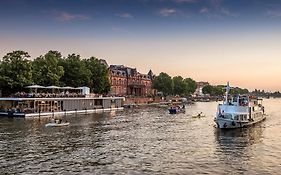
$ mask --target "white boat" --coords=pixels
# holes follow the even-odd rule
[[[262,99],[255,97],[247,95],[236,95],[230,96],[229,92],[231,88],[227,82],[225,97],[223,103],[218,105],[216,116],[214,120],[216,123],[217,127],[222,129],[225,128],[240,128],[249,126],[259,122],[265,120],[266,116],[264,113],[264,107],[262,104]]]
[[[63,122],[65,123],[49,123],[44,126],[46,127],[56,127],[67,126],[71,123],[67,122]]]

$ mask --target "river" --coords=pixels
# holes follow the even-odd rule
[[[215,128],[213,120],[218,102],[201,102],[186,106],[186,114],[169,115],[166,109],[158,108],[142,108],[130,109],[118,112],[63,117],[71,123],[68,127],[52,128],[43,126],[48,122],[48,118],[35,119],[11,118],[0,118],[0,174],[137,174],[246,174],[280,174],[281,166],[281,99],[265,99],[264,103],[267,115],[266,120],[249,128],[221,131]],[[207,117],[197,118],[190,117],[201,110]]]

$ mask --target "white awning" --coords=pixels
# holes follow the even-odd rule
[[[28,88],[33,89],[40,88],[46,88],[44,86],[36,85],[31,85],[24,88]]]

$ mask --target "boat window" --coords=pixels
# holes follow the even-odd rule
[[[235,115],[234,118],[234,120],[238,120],[239,116],[237,115]]]
[[[232,119],[232,115],[227,113],[225,115],[224,113],[224,118],[228,119]]]
[[[233,102],[237,102],[238,97],[236,96],[233,97]]]

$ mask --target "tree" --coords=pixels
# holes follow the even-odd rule
[[[230,94],[246,94],[250,92],[246,89],[238,88],[240,87],[236,87],[230,90]]]
[[[176,76],[171,80],[173,80],[173,84],[174,86],[173,91],[174,95],[182,95],[186,94],[187,90],[187,82],[183,80],[184,79],[180,76]]]
[[[164,92],[162,93],[166,96],[167,95],[171,95],[173,92],[173,83],[172,78],[167,74],[162,72],[157,76],[155,77],[152,83],[153,88],[160,92]]]
[[[109,76],[108,68],[103,64],[97,58],[93,57],[90,58],[84,61],[86,65],[86,66],[91,73],[90,82],[90,86],[94,93],[107,93],[110,91],[111,85],[109,81],[108,74]]]
[[[59,60],[62,59],[61,53],[57,51],[50,51],[44,55],[37,58],[32,62],[32,74],[34,83],[37,84],[45,86],[55,85],[59,85],[60,83],[60,79],[63,75],[64,73],[64,69],[63,67],[59,65]]]
[[[18,50],[19,51],[14,51],[10,53],[7,53],[3,58],[0,68],[0,84],[2,91],[3,94],[6,95],[20,90],[24,87],[31,84],[32,82],[31,62],[27,59],[30,57],[28,53],[27,52]]]
[[[91,71],[87,69],[85,62],[80,59],[80,55],[70,54],[72,55],[68,55],[68,57],[64,59],[60,59],[60,61],[59,65],[63,67],[64,71],[64,73],[60,80],[61,81],[61,85],[66,86],[71,86],[75,87],[80,86],[90,86],[91,78]]]
[[[187,95],[193,94],[195,92],[197,85],[196,86],[196,81],[194,81],[194,80],[190,78],[186,78],[185,80],[184,78],[184,83],[185,81],[187,85],[186,92]]]
[[[203,87],[202,90],[203,94],[210,94],[210,96],[213,92],[213,86],[209,85],[207,85]]]

